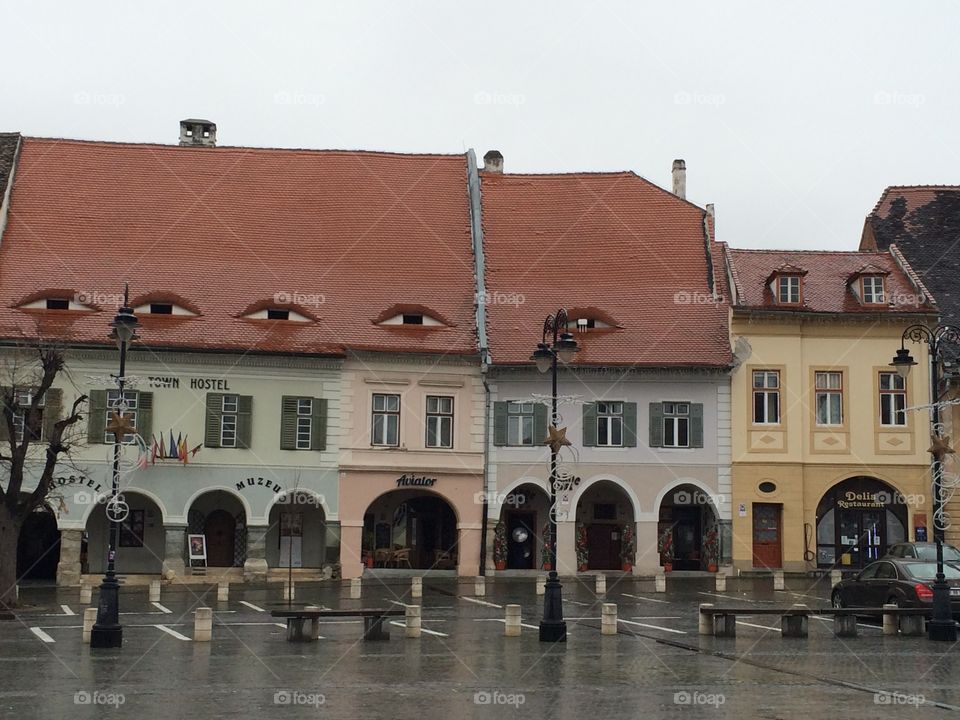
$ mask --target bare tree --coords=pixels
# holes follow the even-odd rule
[[[55,490],[54,473],[61,458],[68,457],[71,446],[69,430],[82,419],[81,410],[87,399],[85,393],[79,396],[66,413],[61,413],[59,402],[50,402],[55,396],[59,401],[59,392],[51,390],[55,380],[65,369],[65,355],[63,349],[39,340],[28,349],[16,348],[10,357],[0,389],[1,415],[0,422],[0,474],[0,608],[11,607],[16,604],[17,552],[20,530],[31,513],[47,504]],[[38,473],[35,487],[31,479]]]

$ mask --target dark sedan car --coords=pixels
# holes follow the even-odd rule
[[[905,542],[895,544],[889,547],[885,558],[899,558],[909,560],[913,559],[928,562],[936,562],[936,544],[932,542]],[[944,544],[943,549],[944,562],[956,565],[960,564],[960,550],[953,546]]]
[[[854,578],[842,581],[834,586],[831,597],[833,607],[880,607],[885,604],[895,604],[901,607],[931,607],[933,596],[932,586],[936,575],[936,563],[887,557],[869,564]],[[960,570],[950,565],[944,565],[946,581],[950,587],[951,606],[954,617],[960,617]]]

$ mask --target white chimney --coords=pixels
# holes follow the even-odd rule
[[[673,193],[682,199],[686,199],[686,168],[684,159],[674,159],[672,169],[672,175]]]
[[[179,146],[187,146],[216,147],[216,124],[208,120],[198,119],[186,119],[180,121],[180,129]]]
[[[502,154],[496,150],[489,150],[483,157],[484,162],[483,171],[485,172],[503,174],[503,165],[504,159]]]

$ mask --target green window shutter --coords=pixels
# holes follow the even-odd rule
[[[0,387],[0,412],[6,409],[6,399],[12,395],[12,387]],[[0,413],[0,439],[5,441],[9,439],[9,435],[5,416]]]
[[[237,431],[237,447],[245,449],[250,448],[252,436],[252,396],[238,396]]]
[[[623,443],[624,447],[637,447],[637,403],[625,402],[623,405]]]
[[[494,446],[504,446],[508,445],[508,403],[504,401],[494,402],[493,420],[494,418],[493,439]]]
[[[311,447],[313,450],[320,451],[326,450],[327,419],[328,407],[327,399],[315,398],[313,404],[313,413],[312,430]]]
[[[547,406],[542,403],[535,403],[534,408],[533,437],[534,445],[543,445],[547,439],[548,413]]]
[[[55,423],[61,419],[62,411],[62,391],[57,388],[49,388],[46,393],[44,399],[43,418],[41,439],[46,442],[51,438],[54,428]]]
[[[662,403],[649,403],[649,447],[663,447],[663,412]]]
[[[107,394],[107,390],[91,390],[88,399],[88,421],[87,440],[88,444],[104,444],[104,430],[106,423],[106,414]]]
[[[703,448],[703,404],[693,402],[690,406],[690,424],[689,443],[691,448]]]
[[[583,405],[582,418],[583,429],[582,427],[583,447],[595,447],[597,444],[597,408],[596,403],[591,402]]]
[[[138,391],[137,419],[137,431],[140,436],[149,449],[151,442],[153,420],[153,392]]]
[[[205,447],[212,448],[220,447],[221,432],[220,423],[220,419],[222,411],[222,394],[208,393],[206,399],[205,436],[204,443]]]
[[[299,398],[294,396],[283,396],[281,404],[280,439],[280,448],[286,450],[296,450],[296,435],[298,402]]]

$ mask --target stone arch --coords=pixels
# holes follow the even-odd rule
[[[631,503],[635,520],[637,520],[641,517],[642,513],[640,501],[635,492],[630,485],[620,478],[614,475],[600,474],[590,478],[580,484],[571,499],[570,506],[574,513],[584,493],[593,485],[598,482],[606,481],[614,484],[624,491]]]

